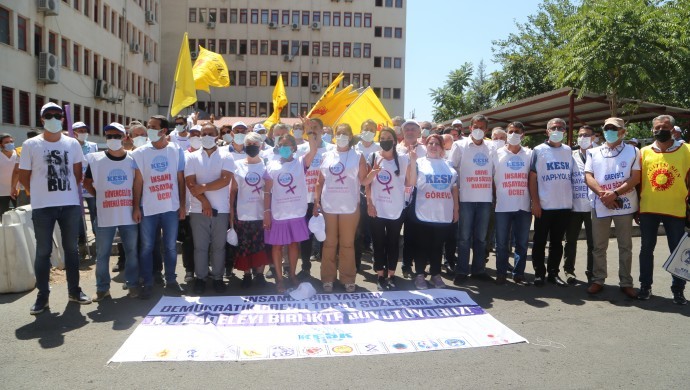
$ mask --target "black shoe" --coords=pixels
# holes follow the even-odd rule
[[[80,289],[78,293],[76,294],[69,294],[68,299],[72,302],[76,302],[83,305],[92,303],[92,300]]]
[[[554,284],[560,287],[566,287],[569,285],[564,281],[556,274],[554,275],[550,275],[547,277],[547,281],[552,284]]]
[[[397,289],[397,287],[395,283],[395,278],[396,277],[392,276],[387,279],[386,280],[386,289],[389,291],[396,291]]]
[[[510,264],[508,264],[507,269],[507,273],[511,275],[514,270],[514,266]]]
[[[246,289],[250,287],[252,283],[252,275],[250,274],[244,274],[243,279],[241,283],[241,288],[242,288]]]
[[[179,283],[175,282],[168,282],[170,283],[166,283],[165,288],[167,291],[173,294],[178,294],[180,295],[185,293],[184,289]]]
[[[269,268],[265,274],[265,277],[268,278],[275,278],[274,271],[275,270],[271,267],[269,267]]]
[[[449,263],[444,263],[443,266],[444,271],[449,275],[453,275],[454,273],[454,266],[453,266]]]
[[[297,277],[301,280],[306,280],[310,278],[311,277],[310,270],[306,269],[302,269],[299,273],[298,271]]]
[[[542,287],[545,285],[545,281],[544,277],[538,276],[534,278],[534,286],[541,287]]]
[[[43,312],[47,309],[49,309],[49,300],[47,296],[43,296],[39,295],[36,300],[34,304],[30,309],[30,313],[31,315],[35,315],[39,314]]]
[[[497,275],[495,282],[496,285],[505,285],[507,282],[507,277],[504,273],[504,275]]]
[[[143,300],[147,300],[147,299],[151,298],[152,294],[153,286],[149,285],[150,286],[143,286],[139,294],[139,298]]]
[[[673,300],[674,304],[681,305],[685,305],[689,302],[687,300],[684,296],[684,292],[681,290],[675,290],[677,291],[672,291],[673,293]]]
[[[412,272],[412,270],[408,267],[403,267],[402,271],[404,279],[411,279],[415,276]]]
[[[468,275],[459,274],[455,276],[453,280],[453,284],[457,286],[461,286],[465,284],[466,283],[468,279]]]
[[[223,293],[227,290],[227,286],[226,285],[223,281],[222,279],[218,280],[213,280],[213,287],[215,292],[218,293]]]
[[[266,281],[265,278],[263,274],[257,274],[255,275],[254,276],[253,283],[259,287],[263,287],[266,285]]]
[[[165,283],[164,278],[161,272],[155,272],[154,275],[154,280],[155,284],[162,285],[166,284]]]
[[[586,271],[585,274],[587,279],[587,283],[590,284],[592,283],[593,273],[590,271]]]
[[[113,266],[112,271],[113,272],[120,272],[122,271],[124,267],[121,268],[119,264],[117,264]]]
[[[642,300],[649,300],[652,294],[652,290],[651,287],[642,286],[639,290],[637,299]]]
[[[205,292],[206,284],[205,280],[197,278],[194,283],[193,291],[195,295],[201,295]]]
[[[477,274],[473,274],[472,273],[471,278],[476,280],[489,282],[493,282],[494,280],[491,276],[484,272]]]
[[[378,276],[377,279],[377,290],[380,291],[386,291],[388,290],[386,280],[387,279],[383,276]]]

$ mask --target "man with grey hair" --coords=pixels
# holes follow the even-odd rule
[[[572,152],[570,147],[562,143],[567,126],[564,120],[559,118],[548,120],[546,132],[548,138],[545,143],[539,145],[533,150],[529,176],[529,187],[532,204],[532,213],[535,217],[532,256],[533,266],[535,270],[534,286],[543,286],[546,281],[565,288],[567,284],[558,276],[563,250],[563,241],[572,206],[572,192],[571,175],[573,164]],[[550,238],[548,262],[545,265],[545,250],[547,237]]]
[[[398,143],[402,142],[404,137],[403,134],[402,130],[402,126],[405,121],[405,119],[401,116],[396,116],[392,118],[391,119],[392,125],[394,130],[396,134]]]

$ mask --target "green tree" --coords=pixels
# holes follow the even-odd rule
[[[468,110],[465,104],[464,95],[467,89],[470,85],[473,73],[472,63],[466,62],[461,67],[450,72],[446,82],[442,87],[431,89],[430,94],[433,104],[433,121],[439,122],[458,117]]]

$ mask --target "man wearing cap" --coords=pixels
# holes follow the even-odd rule
[[[278,152],[279,145],[279,141],[282,136],[289,134],[289,126],[284,123],[278,123],[273,125],[271,133],[273,138],[269,140],[271,145],[273,146],[261,153],[261,157],[268,161],[273,160],[279,160],[280,156]]]
[[[563,240],[572,207],[572,191],[571,172],[573,164],[572,149],[562,142],[567,127],[565,121],[559,118],[548,120],[546,132],[548,137],[546,141],[534,148],[530,165],[529,184],[532,212],[535,218],[532,254],[532,259],[535,272],[534,286],[543,286],[546,281],[565,288],[568,284],[559,277],[559,269],[563,252]],[[545,264],[545,251],[547,236],[550,240],[548,259],[549,263]]]
[[[264,153],[268,150],[272,149],[272,146],[267,143],[267,136],[268,130],[264,127],[262,123],[256,123],[258,124],[254,124],[251,130],[252,131],[260,135],[262,139],[262,158]]]
[[[174,293],[185,292],[176,280],[175,270],[177,261],[176,241],[178,232],[178,220],[185,219],[185,190],[183,173],[185,164],[182,149],[167,141],[166,132],[169,123],[164,116],[156,115],[149,119],[147,132],[150,143],[137,148],[132,154],[135,164],[135,177],[133,185],[133,220],[140,223],[140,233],[141,249],[139,254],[140,264],[140,275],[143,280],[143,287],[139,296],[146,300],[152,295],[153,279],[152,253],[157,235],[161,229],[163,233],[162,245],[164,252],[163,260],[165,271],[166,289]]]
[[[89,154],[98,152],[98,147],[96,143],[88,141],[88,138],[90,131],[89,127],[83,122],[77,122],[72,125],[74,138],[76,138],[81,146],[84,156]],[[91,231],[96,235],[97,209],[93,196],[82,186],[82,196],[88,208],[91,221]],[[83,257],[86,257],[87,253],[86,246],[86,228],[83,223],[80,223],[79,238],[80,250]],[[82,173],[84,174],[88,166],[87,160],[86,159],[82,165]]]
[[[674,126],[673,133],[672,131],[673,138],[676,142],[677,141],[682,144],[683,143],[685,143],[685,141],[682,136],[682,131],[680,127],[678,126]]]
[[[606,142],[601,146],[587,151],[585,167],[585,175],[592,202],[593,266],[592,283],[587,290],[589,294],[596,294],[602,291],[607,273],[607,253],[611,223],[613,221],[618,245],[619,261],[619,285],[622,292],[630,298],[637,298],[637,293],[633,287],[633,279],[631,275],[632,255],[632,228],[633,216],[638,210],[638,196],[635,187],[640,181],[640,166],[638,149],[622,142],[626,131],[623,120],[619,118],[608,118],[604,124],[604,137]]]
[[[247,125],[241,121],[237,121],[232,126],[230,135],[224,135],[223,139],[227,144],[229,141],[229,151],[232,156],[234,160],[238,160],[246,158],[246,154],[244,148],[244,139],[247,133],[248,129]]]
[[[62,108],[51,101],[41,108],[41,121],[46,131],[42,134],[24,142],[19,165],[19,180],[31,195],[32,217],[36,242],[36,257],[34,263],[34,268],[38,293],[35,303],[30,310],[30,314],[38,314],[48,308],[50,290],[49,281],[50,275],[53,231],[56,222],[60,227],[65,258],[65,264],[69,300],[83,304],[88,304],[92,302],[79,286],[79,260],[77,243],[78,235],[78,226],[75,222],[81,219],[81,209],[79,202],[78,184],[82,178],[82,163],[84,159],[82,148],[76,140],[62,135],[62,120],[64,116]]]
[[[185,219],[179,221],[178,230],[178,239],[181,239],[182,245],[182,254],[183,266],[185,270],[184,282],[189,283],[194,281],[194,272],[195,268],[194,261],[194,249],[193,234],[190,222],[191,201],[192,197],[188,188],[185,188],[186,195],[185,198],[186,202],[185,207]],[[202,148],[201,129],[201,125],[193,125],[189,130],[189,148],[183,151],[185,159],[185,167],[188,165],[190,154]]]
[[[179,115],[175,117],[175,129],[170,133],[169,138],[170,142],[175,144],[181,149],[186,151],[189,147],[189,134],[186,117]]]
[[[459,119],[455,119],[451,124],[451,129],[455,130],[453,131],[455,132],[449,132],[449,134],[453,135],[453,136],[456,141],[462,138],[463,136],[463,124],[461,120]],[[457,132],[457,136],[453,133]]]
[[[123,125],[114,122],[104,127],[104,134],[108,150],[88,155],[86,158],[89,164],[85,174],[84,186],[95,201],[100,217],[97,222],[96,245],[97,249],[96,270],[96,284],[97,290],[92,300],[98,302],[110,296],[110,283],[109,262],[112,245],[116,230],[121,238],[126,260],[124,266],[126,287],[128,288],[128,296],[133,298],[139,296],[138,226],[132,218],[132,206],[133,202],[132,189],[134,178],[133,158],[122,146],[122,140],[127,136]]]
[[[469,275],[478,280],[494,281],[486,272],[485,263],[486,239],[492,205],[493,191],[494,157],[495,149],[492,144],[484,141],[488,126],[488,119],[482,115],[477,115],[472,118],[470,127],[471,131],[470,137],[454,142],[451,152],[450,163],[458,172],[460,214],[459,223],[458,258],[456,263],[454,284],[461,285],[466,281]],[[473,255],[472,265],[470,270],[470,249]]]
[[[637,299],[647,300],[651,297],[654,262],[654,250],[656,245],[659,225],[663,223],[669,251],[674,251],[683,236],[687,219],[687,199],[690,186],[690,148],[671,137],[675,119],[669,115],[662,115],[655,118],[652,123],[652,133],[655,139],[654,143],[645,147],[640,151],[642,176],[641,181],[639,222],[641,234],[641,248],[639,257],[641,286]],[[688,304],[683,292],[687,281],[674,276],[671,287],[674,303],[680,305]]]

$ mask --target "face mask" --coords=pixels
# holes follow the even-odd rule
[[[292,156],[292,151],[290,147],[288,146],[282,146],[280,147],[279,148],[279,154],[281,158],[286,159],[290,158],[291,154]]]
[[[216,137],[207,135],[206,135],[202,137],[201,136],[202,145],[204,149],[211,149],[215,147],[216,145]]]
[[[385,151],[389,151],[393,148],[394,144],[394,141],[392,140],[388,140],[384,141],[381,141],[380,144],[381,148]]]
[[[257,145],[249,145],[245,147],[245,151],[248,156],[253,157],[257,156],[258,155],[260,151],[260,147]]]
[[[161,137],[158,135],[159,131],[160,130],[152,129],[147,129],[147,133],[148,137],[152,144],[159,141]]]
[[[484,131],[480,129],[473,129],[471,133],[471,136],[473,139],[478,141],[483,139],[484,137]]]
[[[107,141],[106,139],[106,144],[109,150],[116,151],[121,149],[122,147],[122,140],[120,139],[108,139]]]
[[[360,137],[362,141],[367,142],[371,142],[374,140],[375,134],[375,133],[369,131],[365,131],[361,133]]]
[[[345,147],[349,146],[350,139],[349,138],[347,135],[340,135],[336,137],[336,145],[341,148],[345,148]]]
[[[303,137],[304,131],[301,129],[294,129],[293,132],[294,137],[297,139],[302,139]]]
[[[400,136],[402,133],[402,128],[399,126],[394,126],[394,130],[396,134],[396,135]]]
[[[604,137],[607,143],[615,143],[619,138],[618,134],[618,130],[605,130],[604,133]]]
[[[15,150],[15,146],[14,143],[9,143],[4,145],[4,150],[8,151],[12,151]]]
[[[262,142],[266,140],[267,139],[267,135],[265,134],[259,134],[262,140]]]
[[[202,142],[200,137],[196,136],[192,137],[190,137],[189,140],[190,146],[194,149],[200,149],[202,146]]]
[[[77,133],[77,139],[82,142],[85,142],[87,139],[89,134],[87,133]]]
[[[44,122],[44,128],[49,132],[54,134],[59,132],[62,131],[62,121],[58,119],[45,119]]]
[[[332,143],[332,135],[330,134],[325,134],[322,136],[322,140],[327,143]]]
[[[138,137],[134,137],[132,142],[133,142],[134,147],[139,147],[143,146],[147,143],[148,139],[146,136],[136,136]]]
[[[600,139],[597,135],[597,138],[596,136],[592,142],[594,143],[592,144],[598,144],[600,143]]]
[[[423,137],[428,137],[430,135],[430,131],[432,130],[428,129],[424,128],[426,129],[422,129],[421,133]]]
[[[497,149],[500,148],[504,147],[506,143],[506,141],[502,140],[494,140],[493,142]]]
[[[233,135],[234,143],[235,143],[239,145],[245,144],[244,143],[246,135],[241,133],[240,133]]]
[[[592,144],[591,137],[590,137],[584,136],[586,137],[579,137],[578,140],[578,144],[582,150],[585,150],[591,147]]]
[[[229,133],[227,133],[222,136],[223,141],[228,144],[232,143],[233,141],[233,135]]]
[[[183,133],[185,130],[185,126],[183,125],[176,125],[175,127],[177,132],[179,133]]]
[[[512,134],[508,134],[507,140],[508,144],[513,145],[511,146],[520,145],[522,138],[521,134],[517,133],[510,133]]]
[[[549,136],[549,141],[556,143],[558,143],[562,141],[563,140],[564,132],[562,131],[552,131],[550,135]]]
[[[661,130],[653,132],[654,138],[658,141],[663,143],[668,141],[671,139],[672,135],[670,130]]]

